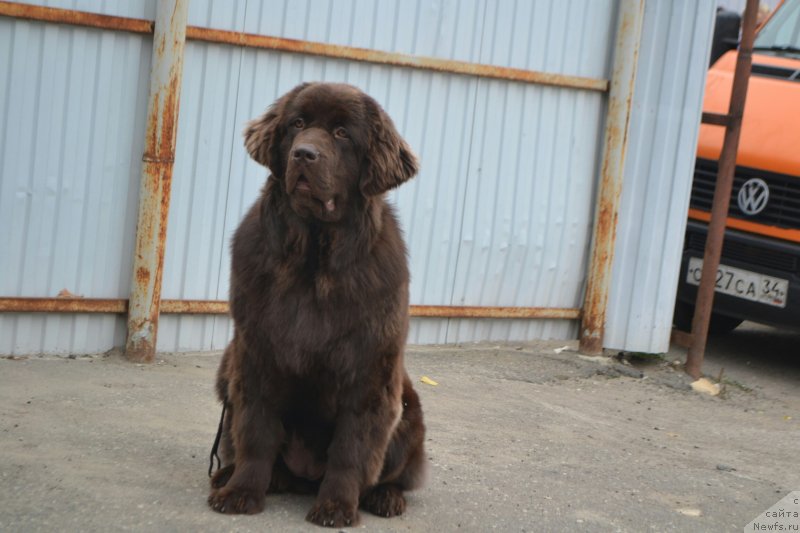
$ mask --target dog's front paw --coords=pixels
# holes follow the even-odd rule
[[[360,520],[356,505],[349,505],[339,501],[329,500],[316,503],[309,512],[306,519],[311,522],[318,525],[328,527],[336,527],[357,526]]]
[[[380,485],[370,490],[363,497],[361,503],[362,508],[375,515],[388,518],[402,514],[405,510],[406,506],[406,502],[401,489],[393,485]]]
[[[218,512],[228,514],[255,514],[260,512],[264,509],[265,495],[264,491],[241,487],[233,488],[227,486],[213,491],[209,494],[208,502],[211,508]]]
[[[211,485],[212,489],[218,489],[224,487],[228,482],[233,474],[234,470],[234,464],[230,464],[218,470],[212,475],[211,480]]]

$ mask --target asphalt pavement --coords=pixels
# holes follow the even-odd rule
[[[408,348],[407,367],[421,396],[426,418],[430,473],[426,487],[409,495],[406,514],[389,520],[362,513],[361,531],[736,531],[800,485],[798,454],[800,427],[800,334],[750,325],[710,344],[706,373],[723,381],[723,395],[714,398],[691,391],[688,378],[674,362],[685,356],[679,348],[661,356],[627,355],[621,358],[584,358],[575,352],[576,342],[553,341],[503,345],[485,344]],[[161,354],[153,365],[133,365],[116,353],[90,357],[1,359],[0,368],[0,532],[61,531],[319,531],[303,519],[312,502],[311,496],[269,495],[264,513],[253,516],[224,516],[211,511],[206,504],[208,457],[220,413],[211,388],[220,354]]]

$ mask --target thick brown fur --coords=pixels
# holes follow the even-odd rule
[[[383,198],[385,192],[411,178],[417,171],[417,161],[387,115],[373,99],[349,85],[317,83],[300,85],[282,97],[264,115],[247,125],[244,142],[252,158],[272,170],[264,189],[239,226],[233,239],[230,300],[235,329],[218,370],[217,394],[228,407],[221,437],[222,468],[213,475],[209,505],[222,513],[257,513],[263,509],[267,491],[317,492],[317,500],[306,517],[310,522],[336,528],[359,523],[358,506],[383,517],[401,514],[405,508],[404,491],[418,487],[425,476],[424,426],[420,401],[404,368],[403,355],[408,325],[408,272],[405,246],[393,211]]]

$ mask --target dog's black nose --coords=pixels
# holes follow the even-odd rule
[[[316,147],[310,144],[300,144],[293,149],[292,154],[293,159],[300,161],[309,162],[313,162],[317,160],[320,154]]]

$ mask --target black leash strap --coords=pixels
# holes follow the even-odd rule
[[[227,407],[227,402],[223,402],[222,413],[221,415],[217,433],[210,454],[210,461],[208,474],[210,478],[214,469],[214,463],[215,457],[217,462],[217,469],[221,468],[221,462],[218,451],[223,429],[224,420]]]

